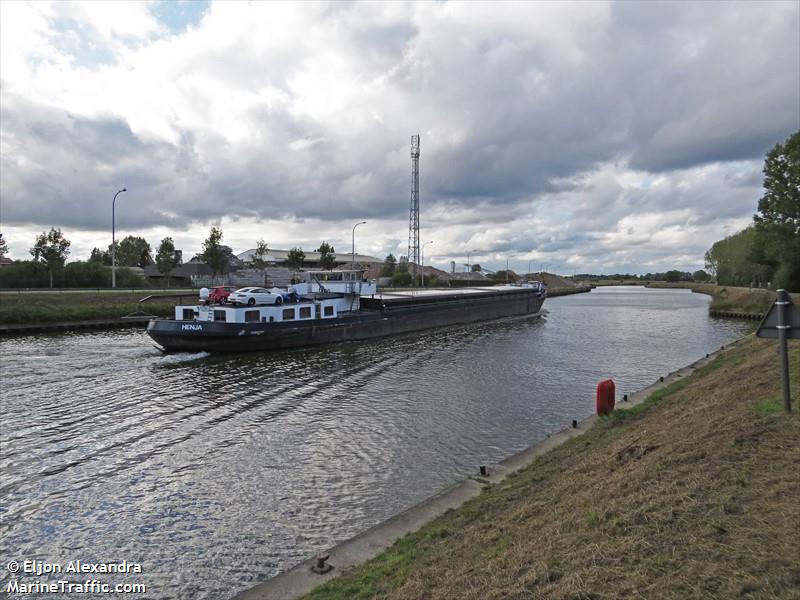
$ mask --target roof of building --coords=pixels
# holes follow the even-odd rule
[[[269,249],[268,255],[265,255],[265,262],[285,262],[288,258],[289,250]],[[355,253],[355,262],[360,263],[383,263],[382,259],[376,258],[371,256]],[[344,263],[351,262],[353,258],[352,253],[333,253],[337,263]],[[311,251],[303,251],[305,255],[305,261],[310,262],[319,262],[322,253]],[[249,262],[254,254],[256,249],[250,249],[237,255],[237,258],[245,262]]]

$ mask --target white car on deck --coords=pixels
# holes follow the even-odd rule
[[[252,306],[258,304],[262,304],[279,305],[283,303],[283,297],[279,294],[274,293],[264,288],[254,287],[245,287],[232,292],[226,300],[234,305],[247,305]]]

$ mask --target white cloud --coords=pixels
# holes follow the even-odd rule
[[[210,222],[222,222],[228,243],[243,249],[261,237],[277,245],[315,246],[323,239],[348,247],[352,222],[369,220],[360,236],[371,254],[406,253],[411,133],[422,133],[421,185],[423,238],[436,240],[427,253],[443,266],[475,249],[489,266],[533,260],[573,267],[649,269],[691,259],[698,267],[709,244],[747,222],[760,195],[760,164],[764,151],[800,126],[800,47],[796,2],[681,5],[594,3],[213,3],[198,23],[176,33],[158,21],[149,3],[39,3],[1,2],[2,208],[12,252],[20,244],[11,238],[57,225],[72,232],[76,256],[103,238],[111,195],[122,184],[130,188],[120,223],[156,243],[169,232],[186,250],[198,248]]]

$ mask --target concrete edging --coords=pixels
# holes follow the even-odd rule
[[[76,331],[87,329],[111,329],[131,327],[146,327],[147,323],[154,317],[148,316],[144,317],[125,317],[117,319],[104,319],[69,322],[63,322],[28,324],[8,324],[0,325],[0,336],[23,335],[34,333],[46,333]]]
[[[488,467],[489,475],[480,479],[469,478],[462,481],[350,539],[339,544],[327,551],[330,556],[328,563],[334,568],[326,574],[317,574],[310,570],[316,559],[311,558],[272,578],[234,596],[231,600],[292,600],[302,596],[345,571],[357,566],[375,557],[403,536],[416,531],[448,510],[458,508],[468,500],[479,495],[485,485],[500,483],[506,476],[527,466],[535,459],[567,441],[588,431],[599,417],[593,415],[577,422],[576,427],[570,427],[549,435],[543,440],[522,451]],[[707,364],[717,356],[742,342],[743,337],[696,361],[667,375],[645,388],[628,395],[627,402],[618,401],[615,408],[622,409],[640,404],[657,391],[691,374],[699,368]]]

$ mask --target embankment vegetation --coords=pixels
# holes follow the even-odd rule
[[[105,319],[117,319],[139,310],[139,300],[148,294],[142,291],[104,291],[100,292],[80,292],[0,293],[0,324],[8,325],[64,322]],[[161,302],[148,302],[141,306],[143,311],[158,316],[168,316],[174,314],[175,300]]]
[[[51,271],[46,264],[36,261],[18,261],[10,265],[0,268],[0,288],[11,289],[44,288],[52,287],[59,288],[111,288],[111,268],[96,261],[74,261]],[[118,288],[143,288],[151,285],[140,275],[127,267],[117,267],[116,272],[116,283]]]
[[[800,583],[800,476],[800,422],[796,403],[800,395],[800,377],[793,377],[794,413],[783,413],[775,342],[751,337],[688,377],[675,382],[632,410],[619,410],[599,420],[591,430],[553,450],[499,484],[486,487],[481,495],[402,539],[372,561],[340,575],[305,597],[314,600],[374,598],[392,599],[609,598],[681,599],[688,598],[796,598]],[[800,374],[800,345],[791,343],[791,372]]]

